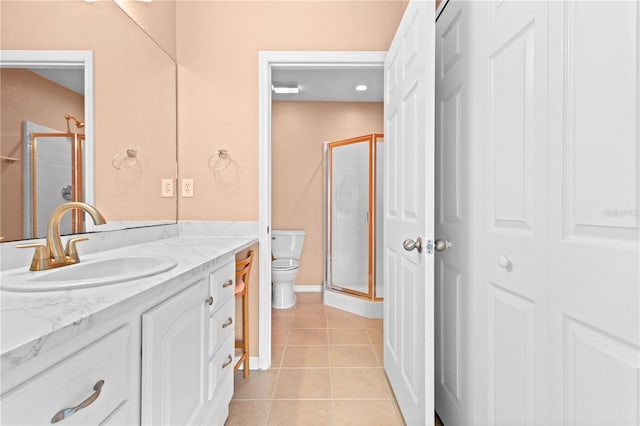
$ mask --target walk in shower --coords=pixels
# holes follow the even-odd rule
[[[382,296],[383,292],[382,267],[382,207],[383,203],[382,176],[383,134],[371,134],[340,141],[324,143],[324,304],[369,317],[378,318],[382,317]]]
[[[48,221],[52,211],[61,204],[71,201],[84,201],[84,169],[83,160],[85,135],[79,132],[85,124],[67,113],[67,132],[50,128],[28,121],[23,121],[23,157],[24,161],[23,174],[24,189],[23,206],[23,239],[46,238]],[[74,234],[84,232],[84,213],[79,210],[73,210],[70,214],[63,217],[60,222],[60,235]]]

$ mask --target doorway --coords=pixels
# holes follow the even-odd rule
[[[259,55],[259,176],[260,183],[259,208],[259,241],[260,245],[259,298],[259,355],[258,368],[263,369],[268,369],[271,363],[271,221],[271,132],[272,70],[327,70],[339,68],[353,70],[363,70],[383,67],[386,52],[330,52],[288,51],[261,51]]]

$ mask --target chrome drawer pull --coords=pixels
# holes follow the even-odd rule
[[[231,355],[228,355],[228,358],[226,362],[222,364],[222,369],[226,368],[228,366],[232,363],[233,359],[232,359]]]
[[[100,395],[102,387],[104,384],[104,380],[100,380],[95,384],[93,388],[95,392],[88,398],[75,407],[66,408],[61,410],[52,417],[51,424],[56,423],[69,417],[76,413],[78,411],[92,404]]]
[[[234,280],[230,279],[228,281],[224,283],[222,287],[225,288],[230,286],[233,285],[233,281]]]
[[[225,328],[229,326],[233,323],[233,320],[230,316],[227,321],[224,324],[223,322],[222,328]]]

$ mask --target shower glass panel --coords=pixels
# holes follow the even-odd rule
[[[83,166],[82,162],[84,135],[75,133],[66,133],[53,131],[39,132],[33,130],[44,127],[25,121],[25,157],[24,180],[25,184],[24,211],[25,215],[24,226],[24,238],[41,238],[46,236],[48,220],[53,210],[61,204],[70,201],[83,201]],[[79,210],[74,210],[69,214],[62,217],[60,225],[60,234],[64,235],[82,232],[84,220],[83,212]]]
[[[326,160],[327,180],[327,234],[328,241],[325,268],[326,266],[327,289],[361,297],[372,301],[380,299],[375,294],[382,294],[381,287],[376,284],[376,278],[380,273],[380,266],[376,267],[376,233],[381,233],[381,227],[375,211],[379,204],[376,200],[381,194],[381,190],[376,190],[377,173],[376,148],[382,141],[382,135],[373,134],[328,144]]]

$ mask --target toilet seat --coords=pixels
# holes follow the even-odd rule
[[[272,270],[277,271],[288,271],[296,269],[299,267],[298,261],[294,259],[276,259],[272,261]]]

